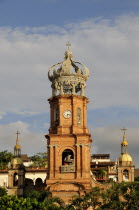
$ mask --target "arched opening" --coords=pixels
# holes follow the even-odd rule
[[[43,182],[41,178],[37,178],[35,184],[37,187],[44,185],[43,184]]]
[[[74,163],[74,154],[72,150],[68,149],[67,149],[63,151],[62,156],[62,165],[73,165]]]
[[[13,186],[17,186],[18,184],[18,173],[16,172],[14,173],[13,182]]]
[[[123,181],[128,182],[129,180],[129,172],[126,168],[123,172]]]
[[[33,187],[34,184],[32,179],[26,178],[25,179],[25,186],[29,187]]]

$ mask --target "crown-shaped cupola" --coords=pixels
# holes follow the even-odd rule
[[[51,67],[48,72],[48,77],[49,79],[52,83],[52,96],[60,95],[64,95],[68,94],[73,95],[77,95],[77,93],[82,96],[84,96],[84,90],[86,86],[86,82],[89,76],[89,69],[83,64],[79,62],[73,60],[73,56],[71,51],[69,49],[70,44],[68,42],[67,44],[68,48],[66,52],[65,51],[64,61],[56,64]]]

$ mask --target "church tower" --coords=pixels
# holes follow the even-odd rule
[[[10,165],[8,172],[8,194],[10,195],[14,195],[23,196],[24,176],[25,178],[25,170],[22,159],[21,158],[21,148],[19,144],[19,142],[18,135],[20,134],[17,130],[17,135],[16,144],[14,148],[14,156],[11,160]]]
[[[128,150],[128,143],[126,139],[126,135],[125,131],[128,129],[122,128],[124,129],[120,129],[124,131],[123,140],[121,144],[121,154],[118,160],[118,182],[123,182],[121,181],[129,182],[134,181],[134,165],[132,157],[129,155]]]
[[[85,95],[84,90],[86,86],[86,82],[89,76],[89,69],[84,65],[79,62],[73,60],[73,56],[71,51],[69,49],[69,43],[67,43],[68,49],[65,53],[65,60],[51,67],[48,73],[48,77],[52,84],[52,97],[48,100],[50,104],[50,125],[49,134],[45,136],[47,138],[48,152],[48,171],[46,183],[47,185],[47,189],[51,191],[53,196],[58,196],[65,200],[71,199],[72,195],[79,194],[77,195],[83,194],[91,189],[90,161],[90,144],[92,141],[91,136],[88,130],[87,125],[87,107],[88,99]]]

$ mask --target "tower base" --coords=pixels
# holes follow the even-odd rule
[[[92,187],[91,186],[90,180],[82,180],[82,182],[78,182],[78,180],[77,179],[75,183],[74,181],[72,182],[67,180],[59,181],[52,183],[52,179],[51,181],[51,185],[50,183],[48,184],[47,182],[47,187],[46,189],[50,191],[52,193],[52,197],[58,197],[62,199],[65,203],[69,203],[73,196],[77,195],[78,196],[84,195],[85,193],[90,191]]]

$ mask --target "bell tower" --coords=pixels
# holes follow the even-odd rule
[[[47,185],[47,189],[51,191],[53,196],[59,196],[64,200],[68,200],[75,194],[83,194],[91,189],[90,161],[90,144],[92,141],[91,136],[88,130],[87,125],[87,107],[88,99],[85,95],[84,90],[86,86],[86,82],[89,76],[89,69],[84,65],[79,62],[73,60],[73,56],[71,51],[69,49],[70,44],[68,43],[68,48],[65,54],[64,61],[52,66],[48,72],[48,77],[52,84],[52,97],[48,99],[50,106],[50,125],[49,134],[45,136],[47,140],[48,152],[48,171],[46,183]]]
[[[21,156],[21,148],[19,143],[19,139],[18,137],[20,133],[17,130],[16,136],[17,134],[16,143],[16,144],[14,148],[14,154],[13,158],[12,158],[9,166],[8,175],[8,195],[14,195],[23,196],[24,183],[25,173],[25,168],[23,164],[23,162]]]
[[[128,152],[128,143],[126,139],[126,133],[125,133],[127,129],[123,128],[124,129],[120,129],[124,132],[123,139],[123,140],[121,144],[121,154],[118,160],[117,171],[118,169],[118,182],[123,182],[121,181],[129,182],[134,181],[134,163],[132,158]]]

